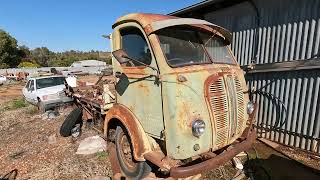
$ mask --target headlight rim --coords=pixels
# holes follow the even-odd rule
[[[193,121],[192,124],[192,132],[193,136],[198,137],[198,138],[202,135],[203,135],[205,131],[206,125],[204,121],[200,119],[197,119]]]
[[[247,104],[247,114],[251,115],[253,113],[254,109],[255,109],[254,104],[253,102],[249,101]]]

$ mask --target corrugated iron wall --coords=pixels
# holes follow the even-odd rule
[[[267,1],[261,0],[254,0],[252,1],[246,1],[236,5],[208,13],[204,15],[204,19],[227,28],[232,31],[233,35],[232,49],[241,66],[250,64],[252,59],[258,64],[300,60],[308,60],[318,53],[320,48],[320,0],[271,0]],[[258,132],[260,136],[291,146],[318,153],[320,153],[320,96],[319,92],[320,80],[320,69],[314,69],[312,70],[304,70],[258,73],[247,74],[247,80],[250,87],[257,90],[253,96],[253,100],[257,102],[259,106],[257,121]]]
[[[320,44],[320,0],[271,0],[266,1],[262,0],[254,0],[252,1],[246,1],[242,3],[205,14],[204,18],[209,21],[220,25],[232,31],[233,37],[232,48],[241,66],[249,64],[251,59],[253,59],[257,51],[257,56],[256,63],[259,64],[288,61],[294,60],[307,59],[319,52]],[[258,49],[256,48],[257,43]]]
[[[256,122],[259,137],[263,137],[291,146],[314,152],[320,153],[319,143],[320,131],[320,97],[319,93],[320,79],[320,70],[301,70],[301,71],[258,73],[247,76],[247,80],[250,86],[256,89],[252,99],[256,102],[258,102],[258,112]]]

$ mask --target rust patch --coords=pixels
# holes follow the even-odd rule
[[[82,112],[83,110],[83,118],[81,118],[85,121],[86,121],[93,118],[91,114],[85,109],[83,108]]]
[[[119,25],[128,22],[136,22],[138,23],[144,28],[153,22],[163,20],[169,19],[173,19],[177,18],[177,17],[165,15],[156,14],[142,13],[133,13],[121,17],[117,19],[115,23],[113,24],[112,28],[114,28]],[[152,32],[151,28],[150,27],[148,32],[145,33]]]
[[[138,86],[139,89],[142,89],[142,92],[145,93],[150,93],[150,91],[148,87],[149,86],[147,86],[142,83],[141,82]]]
[[[111,165],[112,171],[114,175],[118,173],[121,173],[120,167],[117,157],[116,152],[116,148],[114,144],[112,143],[108,143],[108,144],[107,148],[110,155],[109,154],[109,158]]]
[[[134,154],[134,158],[139,161],[143,161],[145,160],[143,156],[146,152],[151,151],[151,149],[146,136],[143,129],[139,123],[139,122],[130,111],[130,110],[121,105],[117,104],[115,104],[107,113],[105,118],[104,133],[106,135],[108,127],[108,124],[111,119],[118,119],[126,128],[130,136],[132,145],[133,147]]]

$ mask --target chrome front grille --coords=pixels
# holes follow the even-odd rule
[[[241,133],[243,124],[245,119],[245,115],[244,96],[240,80],[236,75],[232,74],[224,75],[215,78],[209,78],[207,93],[207,97],[212,110],[212,112],[215,129],[216,134],[214,143],[219,147],[226,145],[232,139],[237,135]]]
[[[236,105],[237,115],[236,113],[237,123],[236,134],[240,134],[242,133],[241,130],[242,130],[245,119],[245,113],[246,113],[245,109],[244,96],[243,89],[241,85],[241,83],[239,79],[236,75],[233,75],[232,77],[234,80],[235,89],[236,93]]]

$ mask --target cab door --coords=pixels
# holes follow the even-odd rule
[[[37,97],[35,93],[35,81],[33,80],[29,80],[25,87],[23,89],[23,96],[25,97],[26,101],[30,102],[32,104],[37,104]]]
[[[135,116],[140,122],[146,133],[154,137],[160,138],[162,131],[164,128],[162,108],[161,85],[157,81],[157,71],[151,68],[136,62],[131,61],[125,64],[121,64],[113,57],[113,65],[114,73],[117,78],[116,90],[117,92],[117,99],[118,103],[123,105],[130,109]],[[156,68],[158,71],[157,64],[147,37],[141,27],[135,23],[126,23],[118,26],[114,29],[114,33],[112,35],[112,47],[113,51],[120,49],[123,49],[128,55],[130,57],[138,61]]]

